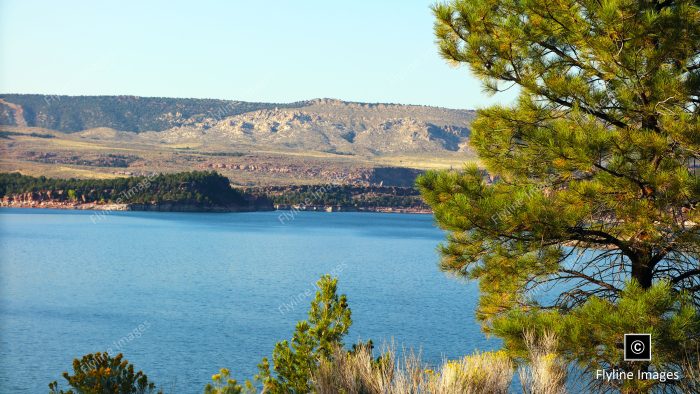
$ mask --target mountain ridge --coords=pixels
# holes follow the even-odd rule
[[[448,108],[426,105],[376,102],[365,102],[349,101],[332,98],[318,98],[285,103],[261,102],[205,98],[182,98],[128,95],[81,95],[77,96],[67,95],[0,93],[0,125],[23,126],[15,121],[15,112],[19,107],[24,113],[25,126],[46,128],[66,132],[74,132],[99,127],[110,127],[117,130],[138,132],[149,131],[161,131],[173,126],[148,128],[121,127],[109,123],[109,119],[97,118],[82,125],[76,117],[80,117],[80,107],[90,105],[104,112],[110,111],[117,112],[132,103],[138,102],[141,112],[159,109],[163,112],[171,112],[185,109],[184,116],[206,115],[221,118],[260,109],[283,108],[301,108],[321,104],[337,104],[363,106],[367,108],[397,107],[430,109],[463,112],[474,112],[473,110]],[[110,104],[117,107],[112,109],[103,107]],[[63,116],[52,116],[51,112],[58,113]],[[152,108],[155,104],[159,104],[157,108]]]
[[[466,151],[470,125],[475,113],[471,111],[419,105],[352,102],[327,98],[312,99],[290,103],[265,103],[210,99],[155,98],[134,96],[65,96],[0,94],[0,125],[11,126],[40,127],[70,134],[85,134],[110,139],[109,133],[96,134],[93,130],[106,128],[118,131],[115,137],[134,139],[156,144],[195,144],[199,146],[230,147],[251,146],[345,154],[374,156],[383,154],[457,152]]]

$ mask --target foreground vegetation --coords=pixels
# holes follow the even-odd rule
[[[700,388],[700,367],[697,363],[699,338],[692,339],[694,350],[689,345],[684,354],[670,344],[684,334],[675,331],[686,324],[683,319],[699,320],[693,309],[684,310],[685,316],[673,315],[666,317],[662,306],[671,307],[679,302],[666,286],[660,285],[647,292],[635,287],[623,295],[618,305],[613,305],[601,299],[593,298],[585,304],[577,317],[567,316],[564,321],[553,323],[554,315],[539,317],[549,325],[534,326],[518,333],[523,338],[522,347],[507,346],[502,350],[472,354],[457,360],[448,360],[437,366],[426,365],[412,350],[397,352],[394,344],[385,345],[375,356],[373,341],[355,344],[348,350],[344,338],[353,322],[346,295],[337,295],[337,280],[326,275],[317,282],[318,290],[310,306],[307,320],[298,322],[291,341],[281,341],[275,345],[271,358],[264,358],[259,365],[259,374],[242,384],[233,378],[229,369],[223,368],[212,376],[212,382],[204,388],[204,394],[273,393],[312,393],[383,394],[428,393],[436,394],[467,393],[499,394],[515,390],[514,377],[519,377],[520,391],[527,394],[561,394],[569,392],[604,392],[620,388],[617,381],[608,382],[607,387],[600,387],[590,372],[602,366],[590,360],[597,360],[593,353],[601,350],[611,364],[622,359],[622,350],[612,344],[618,329],[634,330],[652,323],[663,326],[659,332],[665,335],[666,347],[661,342],[655,349],[654,369],[663,370],[669,360],[682,379],[662,382],[640,381],[640,389],[647,390],[654,387],[665,392],[697,392]],[[77,393],[156,393],[156,387],[141,371],[134,373],[134,369],[120,354],[113,358],[105,353],[89,354],[73,363],[74,374],[63,373],[69,386]],[[625,326],[630,315],[635,313],[640,322]],[[57,382],[51,382],[52,393],[62,393]],[[599,342],[604,337],[604,347],[588,345]],[[519,326],[511,324],[508,329],[519,330]],[[633,392],[622,387],[622,392]]]
[[[156,389],[155,384],[149,381],[147,376],[141,371],[134,372],[134,366],[124,359],[122,353],[113,357],[106,353],[99,353],[85,355],[80,360],[75,359],[73,363],[73,374],[64,371],[63,376],[71,388],[66,391],[60,389],[57,381],[49,383],[50,394],[105,394],[109,393],[130,394],[162,394],[162,391]]]
[[[372,341],[356,344],[348,351],[343,341],[352,323],[350,310],[346,296],[337,294],[337,280],[325,275],[317,282],[318,290],[311,304],[307,320],[298,323],[291,341],[281,341],[275,345],[271,359],[264,358],[259,365],[259,374],[242,385],[232,378],[230,370],[223,368],[212,376],[212,382],[204,388],[204,394],[269,393],[314,393],[381,394],[430,393],[440,394],[457,393],[508,393],[519,361],[503,351],[479,353],[458,360],[448,361],[435,369],[423,363],[418,355],[409,350],[400,355],[394,346],[385,347],[376,358],[373,352],[374,347]],[[141,371],[134,373],[133,367],[119,355],[113,358],[105,353],[89,354],[73,363],[74,374],[64,373],[64,378],[75,393],[156,393],[156,388]],[[520,373],[523,380],[523,393],[562,393],[567,372],[557,355],[556,337],[549,335],[540,339],[532,339],[528,346],[527,362],[521,362]],[[49,384],[52,393],[73,393],[61,391],[57,382]]]

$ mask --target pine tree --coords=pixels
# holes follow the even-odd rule
[[[539,307],[533,292],[552,284],[558,295],[549,305],[564,311],[583,304],[593,296],[612,301],[618,299],[630,277],[644,290],[661,280],[668,280],[674,291],[688,290],[698,306],[700,239],[700,179],[697,167],[700,151],[700,2],[694,0],[454,0],[434,6],[436,36],[441,54],[454,64],[466,64],[491,93],[517,85],[520,94],[513,106],[500,105],[480,110],[472,126],[471,142],[487,172],[471,166],[460,172],[429,172],[417,182],[441,227],[448,230],[447,242],[441,248],[443,270],[480,280],[481,297],[478,314],[485,322],[514,309]]]
[[[342,340],[352,324],[351,317],[351,311],[348,306],[346,296],[337,294],[337,278],[332,278],[328,275],[324,275],[317,283],[318,290],[312,302],[308,315],[308,320],[298,322],[291,343],[286,340],[276,343],[272,356],[274,375],[271,371],[269,359],[264,358],[259,366],[260,371],[257,377],[264,384],[264,392],[271,393],[307,393],[311,391],[311,380],[312,374],[322,360],[329,359],[336,348],[343,345]]]

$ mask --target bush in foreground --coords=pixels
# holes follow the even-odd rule
[[[235,394],[254,393],[257,392],[250,381],[246,382],[245,388],[240,385],[236,380],[231,378],[229,369],[222,368],[219,373],[213,375],[212,380],[213,384],[209,384],[205,387],[204,394]]]
[[[509,392],[517,364],[520,364],[520,374],[524,393],[553,394],[565,394],[566,365],[557,351],[557,337],[545,331],[540,338],[533,333],[525,336],[524,352],[516,359],[504,351],[478,353],[453,361],[447,361],[434,370],[412,351],[405,351],[400,356],[393,346],[386,347],[374,358],[372,341],[356,344],[348,351],[342,342],[351,324],[351,314],[345,295],[337,295],[337,279],[325,276],[318,281],[318,290],[309,310],[309,320],[298,322],[291,344],[287,341],[276,343],[271,362],[265,358],[259,366],[260,372],[256,377],[261,384],[263,393],[299,393],[392,394],[415,393],[447,394],[457,393],[474,394],[481,393],[496,394]],[[213,383],[205,387],[205,394],[226,394],[255,393],[257,389],[249,380],[244,387],[231,378],[227,368],[212,376]]]
[[[265,357],[259,366],[260,372],[256,377],[264,383],[265,393],[307,393],[311,391],[311,380],[313,371],[317,369],[320,362],[331,357],[335,348],[342,345],[342,339],[347,333],[351,324],[351,314],[345,295],[337,296],[337,279],[325,274],[317,283],[318,290],[315,297],[312,301],[307,321],[300,321],[296,327],[291,344],[286,340],[276,344],[272,356],[274,374],[272,373],[269,360]]]
[[[162,394],[162,391],[157,390],[154,383],[148,381],[147,377],[142,371],[134,372],[134,366],[124,359],[121,353],[112,358],[106,353],[98,353],[84,355],[80,360],[76,359],[73,362],[73,376],[65,371],[63,375],[71,389],[63,392],[56,381],[49,384],[50,394],[101,394],[105,393],[124,394],[148,394],[157,393]]]

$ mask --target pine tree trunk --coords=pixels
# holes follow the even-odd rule
[[[653,271],[654,265],[650,263],[652,257],[651,252],[647,253],[641,251],[631,256],[629,256],[631,261],[631,277],[635,279],[644,290],[651,288],[653,281]]]
[[[638,283],[644,290],[651,288],[652,284],[652,269],[646,264],[642,263],[632,264],[632,271],[631,275]]]

